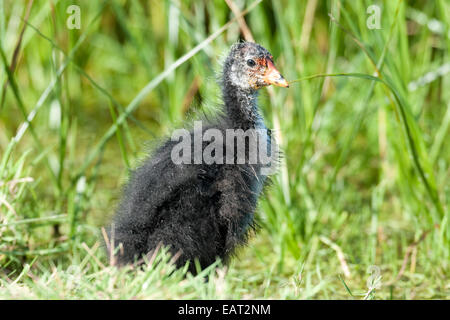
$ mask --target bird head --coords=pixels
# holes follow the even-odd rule
[[[242,42],[233,45],[224,65],[224,76],[226,80],[230,82],[235,86],[245,90],[251,89],[256,90],[269,85],[274,85],[282,87],[289,87],[288,83],[274,66],[273,57],[265,48],[258,44],[251,42]]]

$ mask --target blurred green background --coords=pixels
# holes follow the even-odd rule
[[[0,73],[0,298],[90,298],[375,299],[450,298],[450,218],[449,207],[450,149],[449,136],[450,114],[450,1],[349,1],[345,0],[263,1],[112,0],[108,1],[0,1],[1,72]],[[284,162],[260,203],[257,215],[262,228],[228,267],[210,268],[196,278],[172,269],[164,252],[159,258],[163,263],[132,271],[109,266],[102,245],[101,229],[112,216],[129,169],[136,167],[146,155],[151,140],[166,135],[199,112],[215,112],[221,103],[218,79],[222,62],[231,44],[250,36],[272,53],[278,68],[288,80],[326,73],[356,73],[379,76],[387,85],[360,76],[320,77],[293,83],[289,89],[263,89],[259,101],[268,127],[273,128],[284,153]],[[243,25],[233,21],[208,43],[206,39],[235,17],[229,5],[238,11],[251,7],[244,19],[251,33],[242,32]],[[70,29],[67,25],[74,13],[66,10],[73,4],[80,7],[80,29]],[[187,59],[178,66],[177,60],[187,54]],[[200,44],[200,52],[191,51]]]

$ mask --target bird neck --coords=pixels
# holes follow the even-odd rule
[[[248,90],[244,90],[235,86],[229,82],[226,82],[223,90],[223,98],[225,105],[225,111],[227,116],[234,128],[238,128],[246,130],[248,129],[255,128],[262,119],[259,113],[257,103],[258,91],[252,89]]]

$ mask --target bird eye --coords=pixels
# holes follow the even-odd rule
[[[247,65],[251,67],[253,67],[257,64],[256,63],[254,60],[250,59],[247,60]]]

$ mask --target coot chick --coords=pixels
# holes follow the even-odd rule
[[[267,183],[267,161],[254,160],[254,155],[265,148],[271,159],[275,159],[274,144],[258,110],[257,97],[258,89],[272,84],[288,88],[288,84],[275,67],[272,55],[260,45],[250,42],[242,42],[233,45],[224,63],[221,83],[224,110],[211,121],[202,120],[200,128],[185,130],[183,147],[180,152],[180,140],[171,139],[161,144],[137,170],[133,171],[125,188],[112,225],[115,229],[108,232],[115,246],[122,245],[115,258],[120,265],[136,262],[162,245],[167,246],[173,255],[178,254],[177,267],[182,267],[189,261],[189,270],[193,273],[197,272],[193,261],[197,258],[202,269],[219,259],[226,263],[236,248],[246,243],[250,231],[255,227],[254,214],[261,191]],[[255,136],[267,142],[254,149]],[[215,149],[208,144],[212,139],[214,135]],[[198,146],[194,144],[199,136],[203,138]],[[181,155],[185,161],[179,161],[174,156]],[[214,160],[207,161],[205,154]],[[228,136],[229,131],[235,134]]]

